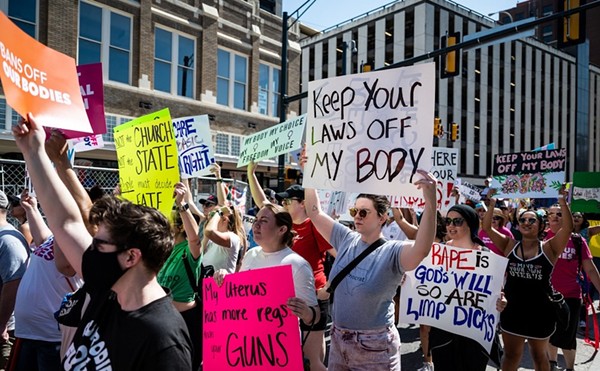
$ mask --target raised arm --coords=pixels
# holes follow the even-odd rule
[[[228,206],[222,206],[215,210],[210,213],[208,217],[208,221],[205,227],[204,233],[204,237],[217,244],[218,245],[229,248],[231,245],[231,236],[229,231],[223,232],[218,230],[218,225],[221,219],[224,215],[228,216],[231,212]]]
[[[255,172],[258,165],[252,161],[247,166],[247,173],[248,183],[250,187],[250,191],[255,204],[260,208],[264,203],[264,202],[268,201],[263,189],[262,188],[259,183]]]
[[[396,222],[403,232],[408,238],[412,240],[416,239],[417,233],[419,228],[416,226],[408,222],[404,217],[402,212],[399,208],[393,207],[392,210],[395,222]]]
[[[486,212],[482,221],[482,228],[490,238],[494,244],[503,254],[505,256],[511,251],[515,244],[514,240],[498,231],[492,226],[492,222],[494,207],[490,206],[491,207],[487,207]],[[496,199],[491,197],[490,201],[490,205],[495,205]]]
[[[437,180],[432,174],[420,169],[416,171],[421,175],[421,179],[417,180],[414,184],[423,191],[423,197],[425,201],[424,209],[415,240],[404,247],[400,255],[400,264],[406,270],[414,270],[428,254],[434,241],[437,224],[436,220],[437,216],[436,210],[437,202],[436,198],[437,196]]]
[[[197,215],[200,217],[200,222],[205,221],[206,217],[203,212],[199,209],[193,199],[191,189],[189,185],[189,180],[187,179],[182,179],[181,181],[187,190],[187,191],[184,196],[184,201],[189,205],[189,209],[192,214]]]
[[[311,221],[318,231],[327,242],[331,244],[331,237],[334,224],[338,223],[320,208],[320,201],[316,189],[312,188],[304,188],[305,196],[305,200],[304,200],[306,212]]]
[[[15,140],[25,159],[32,182],[36,190],[38,199],[45,211],[50,227],[54,234],[65,255],[77,273],[81,275],[81,261],[84,251],[92,243],[92,237],[87,230],[77,204],[53,168],[50,160],[44,149],[45,134],[41,124],[36,122],[35,118],[30,112],[26,120],[22,120],[12,129]]]
[[[544,246],[545,245],[549,246],[551,254],[552,254],[551,259],[554,260],[562,253],[565,247],[571,236],[573,229],[573,220],[571,212],[569,207],[563,194],[562,193],[558,199],[558,203],[560,207],[562,215],[562,219],[561,228],[557,232],[554,237],[544,242]]]
[[[41,244],[52,235],[52,233],[45,223],[42,216],[37,207],[37,199],[29,194],[29,192],[26,188],[21,195],[21,205],[25,211],[30,225],[30,229],[33,239],[34,244],[37,246]]]
[[[216,192],[219,206],[226,205],[227,205],[225,195],[225,185],[223,184],[223,180],[221,174],[221,170],[220,166],[216,163],[214,163],[211,167],[210,171],[215,175],[216,181]]]
[[[200,240],[198,236],[198,231],[199,227],[190,210],[190,207],[188,203],[184,201],[185,195],[190,192],[183,183],[177,183],[174,190],[175,200],[179,214],[181,217],[188,242],[188,247],[190,252],[194,259],[198,259],[200,256]]]

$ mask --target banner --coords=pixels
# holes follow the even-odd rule
[[[478,342],[489,352],[495,335],[496,328],[500,318],[495,306],[503,285],[505,270],[509,260],[490,251],[475,250],[434,243],[429,254],[417,268],[406,273],[406,279],[401,288],[400,305],[400,322],[430,325],[444,330],[470,338]]]
[[[155,208],[162,212],[165,216],[170,217],[173,204],[173,189],[180,177],[176,144],[173,131],[169,110],[165,109],[143,116],[114,128],[115,145],[117,153],[121,194],[124,198],[134,203]]]
[[[306,136],[308,161],[304,168],[303,187],[388,195],[398,195],[420,197],[422,193],[412,183],[418,179],[415,175],[417,168],[430,169],[433,135],[435,83],[435,63],[427,63],[413,66],[331,78],[308,82],[308,123]]]
[[[578,211],[583,212],[600,213],[600,172],[574,172],[573,177],[572,193],[571,210],[573,212]]]
[[[494,159],[492,188],[496,188],[495,198],[556,198],[565,179],[566,149],[537,151],[507,154],[497,154]]]
[[[173,119],[173,124],[178,154],[179,164],[182,179],[187,179],[211,174],[209,166],[215,162],[214,153],[208,115],[200,115]]]
[[[303,365],[298,318],[289,311],[286,304],[288,298],[295,296],[291,265],[285,265],[247,271],[227,275],[222,286],[218,287],[212,278],[204,279],[203,284],[203,365],[206,370],[284,370],[303,371]]]
[[[74,59],[47,47],[25,33],[11,21],[4,13],[0,12],[0,55],[2,63],[2,70],[0,77],[7,102],[12,108],[25,118],[28,112],[32,112],[38,122],[45,126],[91,133],[92,129],[86,114],[80,91],[76,68]]]
[[[237,168],[246,165],[252,161],[257,162],[264,159],[269,159],[281,154],[287,154],[302,147],[302,137],[304,132],[306,121],[306,115],[301,115],[267,129],[246,137],[242,143],[241,151],[238,159]]]

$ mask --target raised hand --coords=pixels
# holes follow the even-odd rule
[[[35,118],[32,113],[28,113],[26,118],[21,118],[17,124],[11,128],[17,145],[25,157],[26,155],[44,149],[44,142],[46,137],[45,132],[41,124],[37,123]]]

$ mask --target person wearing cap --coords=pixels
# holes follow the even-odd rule
[[[491,355],[475,340],[434,327],[432,327],[429,336],[429,347],[433,360],[434,367],[426,370],[450,371],[456,370],[485,371],[489,358],[499,365],[501,359],[496,349],[492,348]],[[488,250],[483,241],[478,237],[479,219],[475,211],[470,206],[458,204],[450,208],[445,219],[447,238],[446,245],[473,250]],[[501,292],[491,293],[497,297],[496,307],[501,312],[507,304]]]
[[[10,204],[7,195],[2,191],[0,191],[0,302],[0,329],[1,333],[0,342],[1,353],[0,362],[0,369],[5,369],[14,339],[14,330],[15,326],[13,314],[15,305],[17,292],[22,278],[26,271],[29,254],[28,244],[22,234],[7,221],[7,215]]]
[[[492,225],[496,230],[502,234],[507,236],[512,239],[514,239],[513,235],[509,229],[505,227],[506,217],[502,210],[498,208],[494,208],[492,220]],[[482,228],[478,233],[478,237],[484,242],[486,247],[490,249],[493,252],[501,256],[504,256],[503,252],[499,250],[487,234]]]
[[[506,272],[505,291],[507,305],[500,317],[500,324],[504,347],[504,355],[502,363],[502,370],[512,371],[518,369],[524,349],[526,339],[528,344],[536,370],[549,370],[548,346],[549,338],[556,330],[556,314],[549,297],[553,290],[550,279],[555,264],[568,242],[573,226],[570,210],[564,198],[564,189],[559,198],[560,210],[564,216],[561,227],[553,238],[542,241],[545,223],[542,215],[534,210],[524,210],[519,212],[518,221],[522,239],[516,240],[500,233],[492,226],[493,208],[489,208],[483,220],[483,228],[495,245],[509,260]],[[492,197],[491,204],[495,204],[496,200]]]
[[[330,252],[335,257],[335,251],[331,246],[316,229],[307,214],[304,201],[305,197],[304,187],[294,184],[282,192],[276,194],[277,199],[281,200],[283,207],[292,217],[292,229],[297,235],[293,242],[292,250],[302,257],[310,264],[314,278],[314,285],[317,295],[320,312],[320,320],[310,326],[301,321],[300,326],[304,336],[308,336],[304,348],[305,355],[309,358],[312,370],[326,370],[323,362],[325,355],[325,333],[329,311],[328,295],[325,288],[327,281],[325,273],[325,266],[326,252]],[[258,182],[255,172],[256,164],[252,162],[247,167],[248,180],[252,196],[257,205],[263,205],[267,202],[271,203],[267,195]]]

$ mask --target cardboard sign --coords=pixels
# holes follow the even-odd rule
[[[114,128],[115,144],[118,158],[120,187],[122,196],[134,203],[156,208],[169,218],[173,204],[173,187],[179,180],[178,156],[171,118],[168,109],[163,110],[143,116]]]
[[[600,213],[600,172],[574,172],[573,177],[572,194],[571,209],[573,212],[577,211],[595,213]]]
[[[80,91],[76,68],[74,59],[45,46],[25,33],[13,23],[9,19],[4,13],[0,12],[0,55],[2,66],[0,77],[7,103],[22,116],[26,118],[27,112],[32,112],[38,121],[45,126],[91,133],[92,129],[86,113]]]
[[[492,188],[496,188],[496,198],[556,198],[565,178],[566,149],[538,151],[496,155],[494,159]]]
[[[76,152],[83,152],[92,150],[102,148],[104,147],[104,143],[102,135],[94,135],[92,136],[86,136],[81,138],[69,139],[68,141],[72,149]]]
[[[431,167],[433,132],[435,84],[435,63],[428,63],[408,67],[344,76],[309,82],[308,101],[308,123],[306,136],[308,161],[304,168],[303,186],[320,189],[342,190],[349,192],[362,192],[383,195],[399,195],[419,197],[422,193],[412,183],[416,181],[415,174],[418,168],[427,169]]]
[[[215,161],[208,115],[186,117],[173,119],[173,124],[179,157],[179,165],[181,172],[181,177],[185,179],[211,174],[210,167]]]
[[[460,196],[465,198],[465,200],[470,200],[474,202],[477,202],[481,200],[481,193],[482,189],[476,186],[464,181],[463,181],[458,184],[459,193],[462,195]]]
[[[429,254],[415,270],[407,272],[400,299],[400,321],[404,323],[425,324],[477,340],[489,353],[500,317],[495,304],[500,295],[508,260],[490,251],[475,250],[434,243]]]
[[[203,323],[203,358],[204,370],[284,370],[303,371],[303,365],[298,318],[289,311],[286,304],[288,298],[295,296],[291,266],[286,265],[241,272],[227,275],[222,286],[218,287],[212,278],[203,280],[203,300],[204,304]]]
[[[302,137],[304,132],[306,121],[306,115],[302,115],[291,119],[272,127],[246,137],[242,143],[241,151],[238,159],[237,168],[246,165],[252,161],[256,162],[263,159],[272,158],[281,154],[287,154],[302,147]]]

